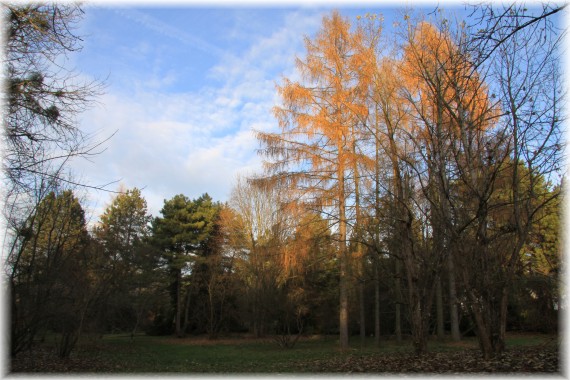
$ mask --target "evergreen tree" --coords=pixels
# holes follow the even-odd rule
[[[193,264],[198,256],[204,252],[208,245],[208,241],[214,229],[214,225],[219,205],[213,202],[209,195],[205,194],[195,200],[191,200],[185,196],[180,194],[165,202],[161,212],[163,216],[154,219],[152,227],[154,244],[162,251],[162,257],[168,272],[170,282],[169,287],[171,298],[171,306],[174,323],[174,331],[178,337],[184,337],[189,320],[189,308],[190,294],[187,281],[192,270]]]

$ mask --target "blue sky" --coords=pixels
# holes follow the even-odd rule
[[[84,7],[85,15],[78,32],[83,38],[83,51],[73,55],[71,64],[85,77],[106,80],[105,93],[97,99],[99,104],[80,116],[81,129],[101,140],[116,131],[116,135],[107,143],[105,152],[89,161],[81,160],[73,163],[74,174],[85,182],[96,185],[116,180],[128,188],[141,187],[152,214],[158,216],[164,200],[181,193],[194,199],[207,191],[215,200],[226,201],[237,174],[251,174],[261,169],[261,161],[255,152],[259,145],[253,136],[253,129],[268,130],[277,128],[270,109],[279,102],[274,86],[282,77],[295,78],[294,57],[304,55],[303,38],[314,34],[320,27],[322,18],[332,8],[292,6],[269,7],[241,6],[212,7],[179,5],[166,7],[151,5],[134,7],[127,4],[121,6],[101,5]],[[87,204],[95,221],[112,196],[102,191],[90,191]],[[352,8],[340,7],[342,13],[350,17],[369,12],[385,12],[390,9]],[[110,186],[114,191],[119,184]]]
[[[215,7],[182,4],[160,7],[156,4],[133,6],[128,4],[116,5],[99,4],[84,6],[85,15],[78,32],[83,38],[83,50],[71,57],[73,66],[85,77],[105,80],[107,87],[95,107],[80,116],[81,129],[101,140],[117,131],[116,135],[106,144],[106,151],[90,160],[75,161],[72,168],[78,178],[94,186],[117,180],[127,188],[137,187],[142,189],[152,215],[158,216],[164,200],[181,193],[194,199],[207,191],[215,200],[224,201],[228,199],[236,175],[257,172],[261,169],[261,161],[255,152],[259,147],[252,130],[276,130],[276,123],[270,108],[279,103],[274,86],[282,77],[297,78],[294,65],[295,57],[304,55],[303,36],[313,36],[320,28],[323,15],[330,13],[332,6],[279,5],[270,7],[227,4]],[[394,17],[399,17],[393,5],[364,4],[359,7],[337,6],[341,13],[354,21],[356,16],[369,12],[385,14],[385,28],[390,29]],[[109,193],[91,191],[87,203],[93,221],[97,219],[112,197]],[[118,184],[109,187],[116,191]],[[426,5],[432,11],[435,5]]]

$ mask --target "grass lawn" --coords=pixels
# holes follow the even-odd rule
[[[99,353],[105,361],[113,362],[117,371],[124,372],[222,372],[256,372],[265,373],[311,371],[306,365],[310,361],[331,359],[342,355],[338,348],[338,340],[332,337],[317,337],[300,340],[292,349],[283,349],[270,339],[259,340],[247,338],[211,340],[200,337],[185,338],[137,336],[132,341],[129,336],[105,336],[101,342],[111,350]],[[379,350],[370,348],[362,350],[352,348],[350,354],[364,355],[386,351],[394,352],[399,350],[406,351],[410,349],[407,345],[397,346],[392,344]]]
[[[140,335],[133,338],[123,335],[109,335],[99,339],[85,339],[76,349],[69,360],[56,362],[53,358],[53,343],[44,343],[43,360],[40,352],[32,356],[34,363],[31,367],[23,361],[13,363],[13,371],[18,372],[85,372],[148,373],[271,373],[328,372],[332,371],[351,372],[377,372],[386,367],[396,371],[409,365],[416,365],[410,341],[399,344],[392,340],[383,340],[380,348],[375,348],[373,338],[368,338],[365,346],[361,349],[359,337],[351,338],[351,350],[342,354],[338,348],[338,337],[325,337],[319,336],[303,338],[291,349],[280,348],[272,339],[259,340],[248,338],[221,339],[212,341],[202,337],[179,339],[172,337],[155,337]],[[443,361],[469,360],[468,367],[480,362],[476,338],[465,338],[460,342],[446,342],[430,341],[429,348],[432,362],[419,362],[418,373],[427,368],[437,367]],[[507,345],[510,350],[526,350],[524,355],[536,355],[530,349],[540,352],[547,346],[556,355],[558,338],[554,335],[528,334],[509,334]],[[378,364],[383,360],[391,360],[386,364]],[[42,370],[42,361],[47,367]],[[553,363],[549,368],[556,368]]]

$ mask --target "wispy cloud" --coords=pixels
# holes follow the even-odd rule
[[[103,105],[83,114],[82,123],[87,130],[100,130],[102,135],[118,130],[117,135],[109,142],[107,151],[92,162],[76,163],[77,170],[87,174],[95,184],[121,179],[125,186],[142,188],[152,214],[158,215],[164,200],[181,193],[193,198],[207,192],[216,200],[227,200],[237,173],[250,173],[261,169],[261,161],[256,152],[258,145],[252,130],[273,130],[277,124],[270,111],[276,102],[275,84],[282,72],[287,75],[294,72],[294,58],[303,50],[302,35],[313,32],[321,22],[321,15],[315,12],[294,12],[285,17],[281,26],[266,35],[260,34],[253,38],[250,46],[238,55],[225,56],[207,74],[214,77],[218,86],[206,85],[195,91],[173,93],[159,87],[160,81],[169,81],[168,77],[156,76],[157,83],[138,84],[135,92],[110,86],[108,93],[99,100]],[[178,32],[175,27],[166,27],[158,20],[134,10],[120,10],[146,27],[173,38],[181,38],[199,49],[212,49],[209,43]],[[103,211],[108,196],[102,194],[93,194],[96,217]],[[218,47],[214,47],[216,56],[222,54]],[[139,78],[126,78],[135,83]]]
[[[126,18],[136,22],[148,29],[160,34],[165,37],[177,40],[186,45],[189,45],[201,50],[206,53],[215,55],[221,58],[227,55],[227,52],[219,47],[185,32],[185,31],[179,28],[175,27],[145,13],[132,8],[115,8],[114,11],[118,14]]]

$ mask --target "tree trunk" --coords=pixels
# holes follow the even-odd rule
[[[450,309],[449,307],[451,326],[451,339],[455,342],[460,341],[460,337],[461,337],[459,328],[458,307],[456,291],[455,266],[454,267],[453,256],[450,249],[447,256],[448,262],[448,272],[449,294],[449,301]]]
[[[260,294],[261,291],[258,287],[255,291],[254,303],[253,307],[254,329],[254,335],[256,338],[260,338],[264,336],[264,329],[262,317]]]
[[[211,278],[208,284],[208,295],[209,319],[208,328],[209,338],[213,340],[216,336],[215,329],[215,319],[214,321],[215,316],[214,301],[212,281]]]
[[[470,309],[475,321],[479,345],[485,360],[490,360],[493,356],[493,345],[490,336],[488,322],[485,317],[485,314],[482,309],[482,305],[480,305],[478,298],[472,291],[468,292],[470,298],[471,304]]]
[[[378,253],[375,253],[374,267],[375,287],[375,346],[380,348],[380,288],[379,267],[380,259]]]
[[[501,343],[501,352],[504,351],[506,339],[506,325],[507,321],[508,303],[508,287],[504,285],[501,299],[500,322],[499,339]]]
[[[348,322],[348,274],[347,272],[348,262],[346,242],[347,234],[346,208],[345,199],[345,183],[343,141],[339,139],[338,144],[338,166],[337,170],[339,193],[338,192],[339,215],[339,247],[340,269],[339,300],[339,320],[340,346],[341,350],[347,350],[349,347]]]
[[[176,303],[175,326],[175,332],[177,337],[181,338],[183,337],[181,325],[182,313],[182,307],[181,302],[182,304],[181,289],[181,270],[179,269],[177,270],[176,289]]]
[[[362,278],[359,282],[359,286],[360,318],[360,338],[361,348],[365,347],[366,337],[366,330],[365,326],[366,322],[365,313],[365,282]]]
[[[10,307],[9,311],[10,315],[10,355],[13,359],[20,350],[21,345],[20,344],[23,335],[18,327],[17,321],[18,311],[18,305],[16,299],[16,292],[15,288],[14,279],[10,277],[9,288],[9,294],[8,298],[10,302]]]
[[[401,253],[404,260],[408,289],[408,299],[411,330],[414,350],[417,355],[421,355],[427,351],[427,341],[423,327],[421,291],[419,281],[420,270],[414,256],[413,247],[410,246],[410,235],[411,221],[407,223],[410,216],[402,210],[400,225],[400,235]]]
[[[437,336],[439,340],[443,340],[445,338],[444,323],[443,297],[441,281],[439,275],[436,280],[436,305],[437,327]]]
[[[339,320],[340,346],[341,350],[347,350],[349,346],[348,323],[348,297],[347,274],[347,263],[346,250],[341,248],[340,268],[339,301]]]
[[[190,290],[187,290],[185,298],[184,310],[184,321],[181,328],[182,336],[184,337],[186,333],[189,321],[189,320],[190,298],[191,294]]]
[[[484,359],[488,360],[502,353],[505,347],[504,334],[502,330],[504,321],[506,322],[506,301],[507,292],[505,288],[500,285],[493,289],[490,285],[490,278],[484,276],[483,283],[488,284],[485,288],[485,292],[482,294],[472,287],[467,293],[469,300],[471,314],[475,322],[478,341]],[[462,268],[462,275],[464,279],[469,278],[469,272],[473,268]]]
[[[410,281],[408,281],[409,289],[410,311],[410,318],[414,351],[417,356],[425,354],[427,351],[427,336],[424,327],[421,298],[419,291],[414,283],[413,276],[410,276]]]
[[[401,262],[397,258],[395,263],[396,269],[395,268],[396,273],[395,280],[396,301],[395,314],[395,329],[396,341],[401,344],[402,340],[401,317],[402,292],[401,291]]]
[[[409,253],[405,261],[408,287],[408,298],[410,310],[410,322],[411,326],[414,350],[416,355],[421,356],[427,352],[428,330],[430,313],[433,297],[435,290],[433,280],[429,289],[424,289],[419,280],[420,273],[422,269],[414,261],[413,253]]]
[[[356,213],[356,220],[354,228],[356,238],[355,241],[356,248],[355,257],[359,260],[358,265],[359,271],[357,281],[358,281],[359,301],[359,309],[360,319],[359,323],[361,348],[365,346],[366,332],[365,303],[365,279],[366,257],[363,253],[362,247],[360,243],[361,235],[361,223],[360,196],[359,175],[358,164],[356,160],[353,161],[354,181],[355,209]],[[357,155],[356,140],[353,140],[352,149],[352,154],[356,157]]]
[[[378,104],[376,104],[375,111],[376,118],[375,119],[375,129],[376,133],[375,146],[375,215],[376,219],[375,244],[379,246],[380,240],[380,193],[381,189],[380,180],[381,167],[380,163],[381,153],[380,155],[381,148],[379,135],[380,136],[379,114]],[[373,253],[374,257],[375,301],[375,346],[380,348],[380,267],[380,257],[381,253],[379,249]]]
[[[407,200],[405,196],[403,179],[400,171],[399,164],[400,159],[398,154],[398,150],[394,135],[395,131],[387,114],[385,113],[385,119],[388,130],[389,146],[390,148],[389,153],[394,179],[393,189],[395,196],[393,200],[395,205],[395,211],[394,220],[396,229],[395,234],[400,240],[401,250],[400,255],[396,257],[396,313],[395,328],[396,338],[398,343],[402,342],[401,331],[401,293],[400,282],[401,270],[399,260],[405,260],[405,264],[407,271],[411,252],[408,251],[408,232],[406,204]]]

